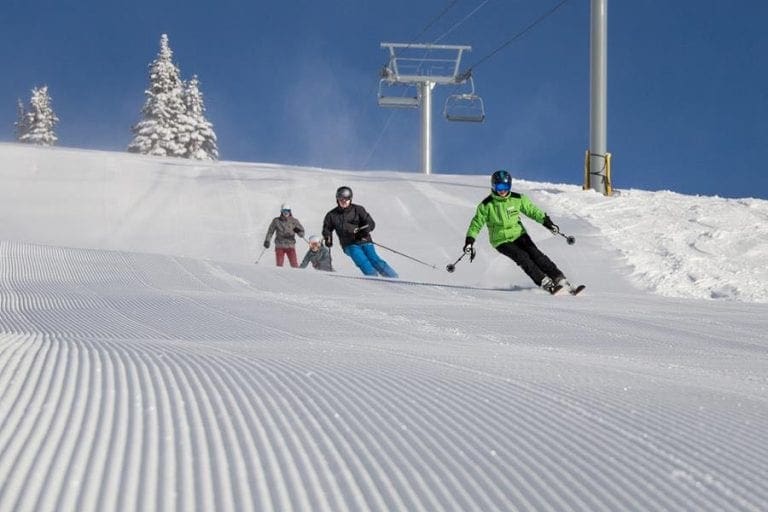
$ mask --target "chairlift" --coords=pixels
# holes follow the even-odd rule
[[[485,117],[484,103],[481,97],[475,94],[473,80],[471,76],[468,80],[470,88],[469,92],[458,93],[449,96],[446,100],[444,108],[444,115],[448,121],[469,122],[483,122]]]
[[[412,84],[406,84],[393,81],[390,79],[384,78],[380,80],[378,98],[378,105],[382,107],[395,108],[418,108],[420,104],[419,94],[416,86]]]

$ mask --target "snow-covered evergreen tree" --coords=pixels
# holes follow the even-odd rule
[[[47,86],[37,88],[33,88],[28,110],[24,109],[23,105],[19,101],[19,112],[20,118],[16,125],[17,138],[20,142],[34,144],[49,146],[55,144],[58,139],[54,131],[54,126],[59,120],[52,108]]]
[[[186,116],[185,125],[180,139],[185,145],[187,150],[186,154],[187,158],[202,160],[218,160],[217,137],[213,129],[213,125],[205,118],[205,108],[202,94],[199,88],[199,80],[195,74],[191,79],[185,84],[184,97],[186,108]]]
[[[150,86],[145,92],[147,98],[142,111],[142,120],[132,128],[134,138],[127,148],[129,152],[162,156],[184,157],[187,149],[179,140],[179,123],[185,122],[186,108],[183,96],[184,92],[179,69],[172,61],[172,54],[166,33],[161,35],[160,49],[156,58],[150,65]]]

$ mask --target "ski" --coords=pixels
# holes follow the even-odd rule
[[[577,286],[576,286],[569,289],[569,293],[572,295],[577,295],[585,289],[587,287],[586,286],[582,284]]]

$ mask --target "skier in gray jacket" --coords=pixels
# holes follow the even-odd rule
[[[270,223],[263,246],[269,249],[272,236],[275,235],[275,245],[276,265],[282,268],[285,256],[288,256],[290,266],[296,268],[299,266],[295,249],[295,236],[304,237],[304,229],[299,220],[292,216],[291,207],[284,203],[281,207],[281,215],[273,219]]]
[[[329,249],[323,245],[321,237],[316,235],[314,235],[309,238],[309,248],[300,265],[300,268],[306,268],[311,263],[314,268],[318,270],[329,271],[333,271],[331,254]]]

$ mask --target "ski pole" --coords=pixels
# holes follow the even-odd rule
[[[264,247],[261,252],[259,256],[255,262],[257,264],[259,263],[262,257],[268,248]]]
[[[470,263],[475,259],[476,253],[475,249],[472,246],[469,250],[465,250],[457,260],[453,263],[446,266],[446,270],[451,273],[455,271],[455,265],[459,262],[468,254],[470,255]]]
[[[390,251],[394,253],[402,256],[432,268],[437,270],[437,267],[435,266],[408,255],[388,247],[375,242],[370,242],[374,245]]]
[[[561,232],[559,226],[555,224],[552,224],[552,228],[551,230],[553,234],[557,234],[564,237],[565,238],[568,245],[572,245],[575,244],[576,239],[572,236],[567,235]]]
[[[568,245],[572,245],[575,244],[576,239],[572,236],[566,235],[565,234],[558,231],[558,234],[564,237],[565,238]]]
[[[469,253],[463,252],[462,252],[461,256],[453,263],[451,263],[446,266],[446,270],[450,273],[454,272],[456,264],[457,264]]]

